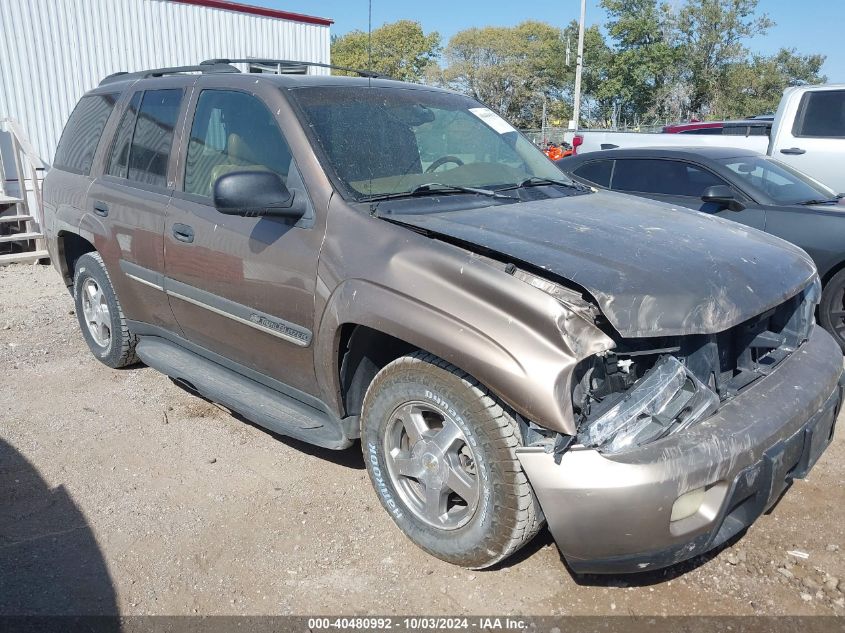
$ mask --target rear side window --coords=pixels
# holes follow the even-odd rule
[[[723,185],[727,183],[711,172],[681,161],[656,159],[617,159],[613,175],[612,188],[619,191],[690,197],[700,197],[706,188],[715,185]]]
[[[599,186],[609,188],[610,184],[613,167],[613,160],[598,160],[589,162],[577,168],[573,173],[580,178],[586,180]]]
[[[85,96],[80,101],[72,113],[66,125],[58,145],[54,161],[54,167],[79,174],[89,175],[95,152],[102,132],[120,94],[111,93]]]
[[[128,167],[128,180],[160,187],[166,187],[167,170],[173,139],[173,133],[178,117],[183,93],[182,89],[151,90],[144,92],[136,120],[130,148]]]
[[[739,136],[766,136],[770,134],[771,125],[763,124],[749,124],[745,125],[729,125],[725,127],[723,133],[724,135]]]
[[[232,171],[249,170],[271,171],[278,173],[286,183],[292,159],[291,152],[272,114],[258,98],[242,92],[221,90],[204,90],[200,95],[196,107],[187,154],[184,182],[184,192],[205,197],[211,197],[214,182],[220,177]]]
[[[801,101],[792,134],[797,137],[812,137],[845,138],[845,91],[840,90],[836,91],[813,91],[805,93]]]
[[[120,122],[115,136],[106,172],[110,175],[126,179],[128,168],[130,147],[135,126],[136,118],[141,99],[142,92],[135,92]]]

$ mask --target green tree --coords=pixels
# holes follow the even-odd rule
[[[665,115],[668,106],[667,97],[672,94],[671,89],[678,81],[680,56],[678,47],[673,41],[674,15],[667,4],[658,4],[657,0],[602,0],[602,5],[609,17],[606,27],[613,44],[613,50],[606,63],[607,67],[606,79],[595,88],[595,97],[604,102],[616,102],[620,119],[629,121]]]
[[[336,65],[364,69],[370,68],[375,71],[403,81],[420,81],[430,65],[435,64],[441,49],[441,37],[436,31],[425,34],[420,24],[410,20],[401,20],[396,22],[387,24],[373,30],[371,41],[367,33],[357,30],[333,39],[331,46],[332,63]],[[348,74],[341,71],[335,71],[336,74]]]
[[[736,69],[738,64],[748,63],[750,54],[745,44],[748,39],[766,33],[773,23],[766,14],[757,15],[758,0],[688,0],[678,14],[678,39],[687,72],[686,79],[690,85],[689,110],[700,116],[721,117],[723,113],[731,109],[732,89],[729,83],[729,75]]]
[[[565,47],[561,30],[543,22],[527,21],[513,27],[496,27],[472,28],[459,32],[451,38],[445,50],[446,67],[443,72],[443,80],[449,85],[487,104],[501,115],[521,127],[540,127],[543,100],[558,100],[566,84],[567,71],[564,65]]]
[[[820,72],[825,59],[823,55],[800,55],[793,49],[781,49],[777,54],[767,57],[755,55],[749,60],[734,65],[728,69],[726,76],[727,94],[723,99],[719,116],[726,118],[740,118],[775,111],[784,90],[790,86],[825,83],[828,79]]]

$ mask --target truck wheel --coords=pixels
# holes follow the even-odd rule
[[[845,352],[845,269],[835,274],[827,283],[823,290],[819,306],[819,321],[823,328],[830,333]]]
[[[514,451],[522,443],[519,425],[507,408],[470,376],[431,354],[419,352],[394,360],[378,373],[366,392],[361,419],[362,448],[368,472],[380,500],[396,524],[417,545],[434,556],[457,565],[476,569],[488,567],[506,558],[531,540],[544,522],[543,514]]]
[[[135,353],[137,338],[129,332],[120,304],[100,255],[96,251],[82,255],[76,262],[74,281],[74,296],[76,311],[83,336],[94,356],[109,367],[118,368],[137,363],[138,359]]]

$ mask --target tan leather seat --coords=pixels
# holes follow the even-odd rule
[[[267,167],[258,163],[258,160],[254,153],[247,143],[245,143],[241,136],[235,133],[229,133],[227,140],[226,154],[221,154],[221,162],[212,168],[211,173],[211,180],[212,186],[217,179],[226,174],[235,171],[249,170],[254,171],[270,171]]]

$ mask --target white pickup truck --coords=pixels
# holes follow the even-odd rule
[[[792,87],[785,90],[773,122],[770,136],[706,135],[620,132],[603,130],[581,131],[575,132],[570,140],[577,154],[616,148],[657,147],[729,146],[759,151],[790,165],[839,192],[845,192],[845,84],[833,85]]]

